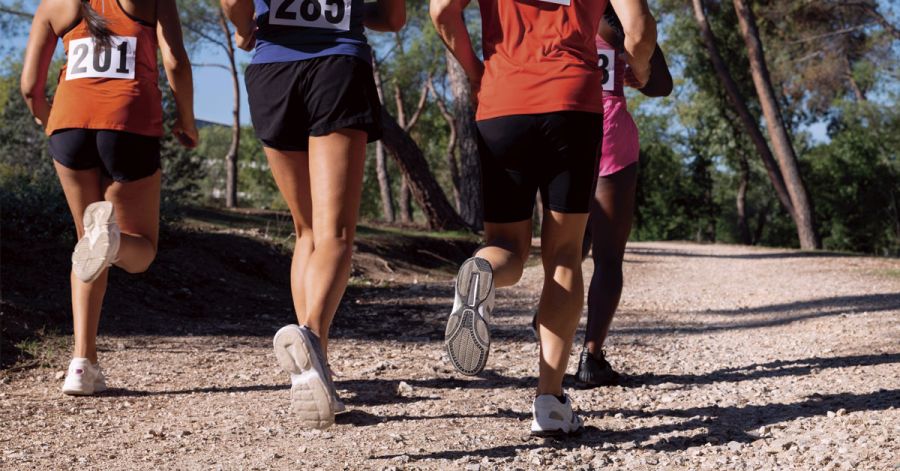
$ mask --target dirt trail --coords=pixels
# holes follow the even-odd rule
[[[332,363],[339,375],[337,384],[352,412],[339,417],[337,425],[325,432],[298,430],[289,412],[287,378],[275,366],[268,333],[292,321],[281,304],[269,313],[251,312],[224,325],[204,318],[175,335],[122,335],[101,337],[101,358],[112,391],[94,398],[69,398],[58,393],[66,358],[60,355],[54,367],[7,373],[0,382],[0,467],[7,469],[496,469],[900,469],[900,261],[830,254],[815,255],[783,250],[667,243],[631,243],[626,259],[626,290],[607,350],[611,362],[629,377],[623,386],[571,393],[589,428],[579,439],[547,442],[527,436],[537,348],[527,327],[537,299],[542,270],[531,266],[519,287],[499,291],[495,341],[485,374],[478,378],[459,377],[443,359],[441,341],[452,278],[389,286],[358,287],[350,291],[335,326]]]

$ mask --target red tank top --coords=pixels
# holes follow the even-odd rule
[[[602,73],[598,65],[598,56],[594,39],[608,0],[479,0],[482,18],[485,71],[482,81],[476,118],[480,120],[507,115],[544,113],[560,111],[581,111],[602,113]]]
[[[602,72],[602,84],[603,96],[624,96],[624,80],[625,62],[621,55],[623,53],[605,41],[599,34],[596,38],[596,45],[599,62],[598,64]]]
[[[162,97],[159,89],[156,53],[158,46],[155,27],[128,15],[116,0],[90,0],[91,6],[105,19],[112,36],[112,48],[96,47],[83,20],[62,36],[67,62],[61,71],[46,131],[48,135],[57,130],[71,128],[117,130],[150,136],[162,136]]]

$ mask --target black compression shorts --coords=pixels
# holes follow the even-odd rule
[[[482,169],[482,185],[484,201],[485,223],[509,223],[531,219],[537,191],[541,192],[545,208],[562,213],[588,213],[593,193],[594,177],[603,128],[603,116],[597,113],[565,111],[540,114],[507,116],[478,121],[479,150]]]
[[[75,170],[86,170],[100,167],[103,174],[117,182],[132,182],[153,175],[160,167],[160,138],[113,130],[98,130],[74,128],[55,131],[49,138],[50,155],[58,162],[65,167]]]

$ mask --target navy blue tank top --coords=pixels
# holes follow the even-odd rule
[[[332,55],[351,55],[371,63],[371,51],[364,33],[364,0],[254,0],[257,17],[256,44],[252,63],[291,62]]]

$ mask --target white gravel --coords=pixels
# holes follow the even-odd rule
[[[609,360],[628,377],[624,386],[571,393],[589,428],[581,437],[564,441],[538,440],[527,435],[537,350],[527,326],[538,298],[541,269],[531,266],[519,287],[499,291],[495,341],[485,374],[475,379],[455,375],[443,357],[441,341],[451,285],[450,277],[393,288],[376,287],[351,289],[335,326],[332,353],[339,388],[351,412],[338,418],[338,424],[325,432],[298,430],[289,412],[287,379],[276,367],[267,336],[102,336],[100,357],[112,391],[90,399],[61,396],[59,375],[68,361],[61,355],[53,368],[0,373],[0,468],[7,469],[632,469],[717,469],[900,470],[900,260],[807,253],[786,250],[678,243],[634,243],[626,256],[626,290],[607,350]],[[254,318],[249,312],[246,325],[271,324],[272,332],[291,319]]]

